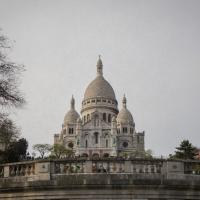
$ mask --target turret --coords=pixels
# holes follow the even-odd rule
[[[135,124],[131,113],[127,108],[127,100],[125,96],[125,94],[122,100],[122,108],[119,112],[117,116],[117,121],[118,133],[128,134],[131,133],[131,134],[133,133],[135,128]]]

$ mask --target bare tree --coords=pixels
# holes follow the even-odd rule
[[[17,107],[22,106],[25,102],[25,101],[18,87],[19,85],[19,76],[22,71],[24,71],[24,67],[23,65],[19,65],[15,63],[10,61],[7,55],[7,50],[11,48],[10,47],[8,38],[1,34],[1,31],[0,34],[0,106],[4,107],[12,106]]]
[[[42,159],[43,157],[44,159],[44,156],[50,152],[51,148],[52,148],[50,144],[36,144],[34,145],[33,146],[33,150],[37,151],[40,155]]]
[[[72,157],[73,155],[73,151],[71,149],[67,149],[63,144],[54,144],[51,150],[52,150],[52,155],[53,155],[57,158],[59,159],[63,157]]]
[[[24,145],[27,150],[28,141],[25,145],[25,140],[18,140],[20,133],[19,129],[12,120],[8,118],[9,110],[10,107],[21,107],[25,102],[24,98],[22,94],[19,89],[20,77],[21,72],[24,71],[24,66],[15,63],[11,61],[8,57],[8,53],[11,48],[10,42],[7,37],[3,35],[0,28],[0,154],[1,162],[7,160],[8,155],[12,155],[9,157],[15,160],[19,154],[13,149],[17,149],[15,148],[20,149]]]

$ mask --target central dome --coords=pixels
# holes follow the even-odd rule
[[[91,98],[101,97],[109,99],[116,100],[115,94],[113,89],[112,87],[109,83],[103,76],[103,66],[100,56],[97,63],[97,76],[88,86],[85,92],[84,96],[84,100]]]
[[[102,97],[111,99],[116,100],[114,91],[112,87],[107,80],[105,80],[103,76],[97,76],[88,86],[85,92],[84,97],[85,100],[91,98],[98,97]]]

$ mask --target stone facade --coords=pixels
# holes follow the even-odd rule
[[[61,132],[54,135],[54,143],[64,144],[68,148],[73,149],[76,156],[95,157],[114,157],[118,156],[137,157],[142,157],[144,154],[144,132],[140,133],[136,131],[134,121],[131,112],[127,108],[127,101],[125,96],[123,97],[122,104],[122,109],[118,111],[118,103],[116,99],[114,90],[107,80],[103,77],[103,65],[100,56],[97,63],[97,76],[88,86],[85,92],[83,101],[82,102],[81,117],[75,109],[75,98],[72,96],[70,109],[65,116]]]

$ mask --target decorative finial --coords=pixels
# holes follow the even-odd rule
[[[126,108],[127,98],[126,100],[125,94],[124,94],[122,102],[123,107]]]
[[[103,66],[101,58],[101,55],[99,55],[99,58],[97,62],[97,74],[98,76],[102,76],[103,74]]]
[[[75,109],[75,100],[72,94],[71,103],[71,109]]]

